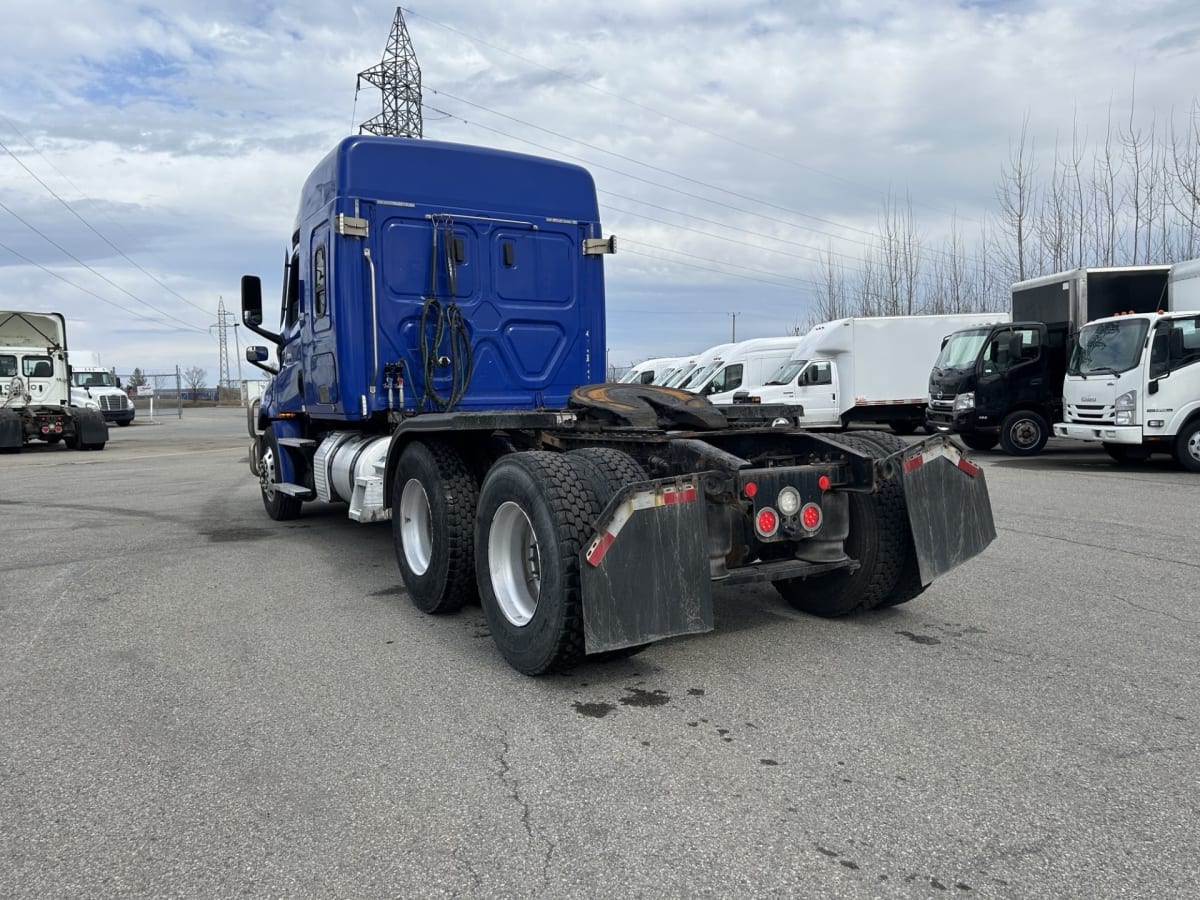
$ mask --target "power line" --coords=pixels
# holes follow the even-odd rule
[[[207,310],[175,291],[132,259],[106,236],[94,227],[66,201],[59,195],[23,162],[4,142],[0,140],[0,147],[64,207],[93,233],[103,241],[123,258],[159,286],[182,301],[198,310],[207,314]]]
[[[0,202],[0,208],[7,212],[22,224],[97,277],[139,303],[143,304],[161,315],[173,319],[182,324],[190,330],[199,331],[203,330],[172,314],[158,308],[137,296],[98,271],[72,253],[22,217],[2,202]]]
[[[459,35],[473,42],[522,61],[527,64],[567,79],[595,92],[651,113],[667,120],[731,144],[796,167],[882,196],[890,196],[878,188],[783,156],[684,120],[658,109],[631,99],[623,95],[606,90],[570,74],[538,62],[474,36],[408,8],[402,8],[412,16],[423,19],[431,24]],[[926,204],[917,204],[939,212],[949,212],[944,209]]]
[[[24,262],[37,268],[51,276],[82,292],[138,318],[161,325],[166,325],[160,318],[152,317],[128,308],[72,281],[5,244],[0,241],[0,248],[8,252]],[[203,329],[189,327],[188,330],[202,332]]]

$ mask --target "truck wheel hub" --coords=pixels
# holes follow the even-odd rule
[[[534,615],[540,594],[540,548],[530,520],[522,508],[516,502],[508,501],[500,506],[494,515],[488,539],[489,570],[495,595],[502,613],[509,622],[518,627],[528,624]]]

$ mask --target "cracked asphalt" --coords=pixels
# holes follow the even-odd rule
[[[1047,455],[1024,461],[982,452],[999,536],[987,551],[906,606],[841,622],[797,615],[767,586],[715,590],[716,631],[661,643],[624,662],[584,665],[571,676],[529,680],[511,670],[495,651],[479,608],[440,619],[419,614],[402,593],[387,526],[357,526],[340,507],[313,505],[295,523],[270,522],[247,466],[243,414],[215,409],[115,430],[103,454],[42,448],[0,458],[0,895],[6,898],[321,897],[621,897],[1169,897],[1193,895],[1200,861],[1200,678],[1194,657],[1200,625],[1200,479],[1163,461],[1117,470],[1103,454],[1052,441]]]

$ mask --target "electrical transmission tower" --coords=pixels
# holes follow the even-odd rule
[[[363,81],[379,88],[382,94],[382,112],[360,125],[360,133],[371,133],[377,135],[422,138],[422,119],[421,71],[403,17],[401,7],[397,8],[388,42],[381,62],[359,73],[356,84],[356,97]]]
[[[227,329],[231,327],[236,327],[231,321],[234,315],[227,311],[224,306],[223,297],[220,297],[218,307],[218,321],[216,325],[209,327],[218,329],[219,337],[219,349],[220,365],[218,383],[218,394],[222,388],[232,390],[234,386],[230,378]]]

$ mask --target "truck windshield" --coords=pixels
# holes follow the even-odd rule
[[[720,367],[722,363],[718,360],[709,364],[702,368],[698,368],[685,378],[678,386],[681,389],[691,390],[703,384],[716,369]]]
[[[781,385],[790,383],[799,373],[807,363],[807,360],[789,360],[764,384],[769,385]]]
[[[116,387],[115,377],[111,373],[105,372],[72,372],[72,385],[76,387]]]
[[[1115,374],[1130,370],[1138,365],[1148,326],[1148,320],[1130,318],[1125,320],[1109,321],[1085,325],[1079,332],[1073,345],[1066,373],[1073,375]]]
[[[943,347],[934,364],[934,368],[945,369],[960,369],[974,364],[989,334],[988,330],[958,332],[951,335]]]

